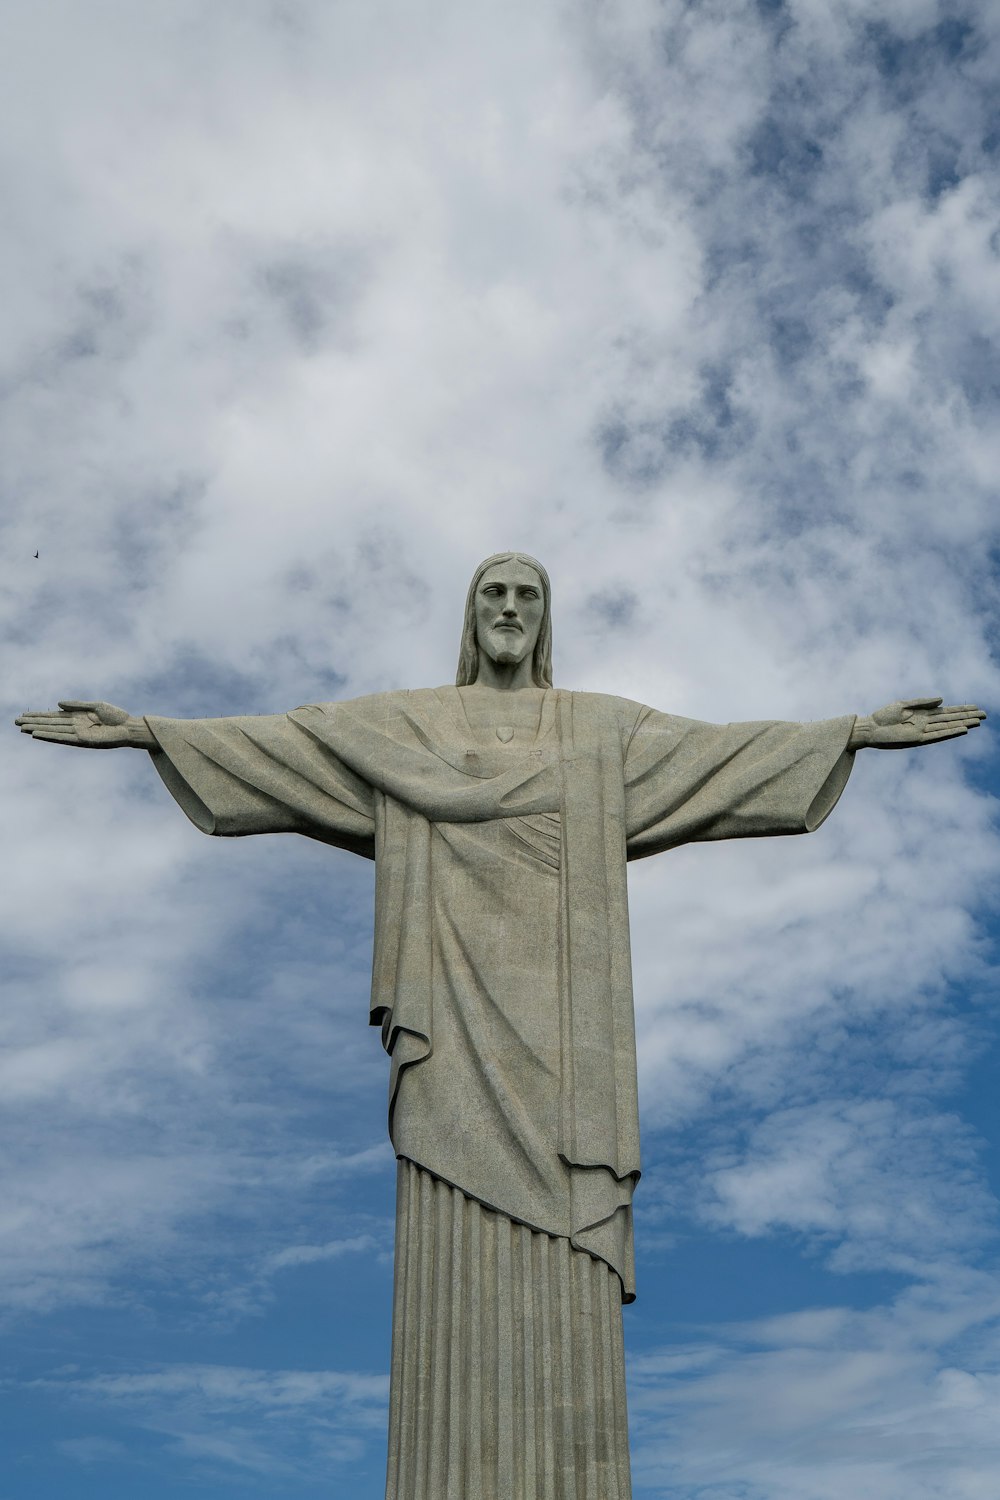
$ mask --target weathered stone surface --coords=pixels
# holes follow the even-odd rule
[[[635,1048],[627,921],[626,862],[694,841],[809,832],[830,813],[846,783],[857,747],[903,748],[965,733],[984,717],[978,709],[924,698],[817,723],[708,724],[661,713],[625,699],[552,688],[548,576],[523,554],[501,554],[480,565],[468,594],[457,685],[304,707],[276,716],[189,721],[133,716],[108,704],[67,702],[56,712],[21,716],[20,727],[40,739],[93,748],[146,747],[170,793],[200,830],[223,837],[294,831],[376,860],[377,877],[371,1018],[391,1055],[389,1130],[401,1163],[388,1492],[393,1500],[626,1498],[629,1485],[619,1306],[634,1296],[631,1201],[639,1167]]]

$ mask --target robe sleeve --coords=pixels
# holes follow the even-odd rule
[[[308,731],[310,709],[282,715],[183,720],[148,716],[145,720],[159,748],[151,757],[162,780],[183,811],[202,832],[230,838],[260,833],[296,832],[374,859],[374,812],[372,788]]]
[[[626,752],[626,833],[629,858],[640,858],[687,842],[804,833],[818,828],[836,804],[852,769],[854,755],[847,748],[855,716],[808,723],[766,721],[715,725],[643,709],[638,716]]]

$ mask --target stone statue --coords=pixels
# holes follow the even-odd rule
[[[391,1059],[389,1130],[399,1163],[387,1498],[396,1500],[624,1500],[630,1493],[621,1306],[634,1297],[631,1199],[640,1166],[625,863],[693,841],[811,832],[824,821],[846,785],[856,749],[918,747],[966,733],[986,717],[979,709],[926,697],[817,723],[754,722],[716,725],[665,714],[621,698],[552,688],[549,579],[538,561],[507,552],[482,562],[469,588],[456,687],[384,693],[343,703],[307,705],[287,714],[188,721],[134,716],[103,702],[63,702],[57,712],[24,714],[16,723],[36,739],[91,748],[140,747],[148,751],[167,788],[198,829],[221,837],[294,831],[376,860],[376,912],[371,1014]]]

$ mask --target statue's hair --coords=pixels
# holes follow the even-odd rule
[[[532,678],[537,687],[552,687],[552,645],[550,587],[549,577],[543,566],[530,555],[514,551],[495,554],[487,558],[477,567],[469,587],[466,604],[456,684],[461,687],[473,684],[478,677],[479,663],[479,651],[475,605],[477,589],[485,573],[496,565],[512,561],[520,562],[536,572],[541,583],[543,598],[543,615],[532,659]]]

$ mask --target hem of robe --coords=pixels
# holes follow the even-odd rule
[[[265,833],[297,833],[373,860],[374,825],[370,794],[351,770],[331,765],[330,758],[307,732],[288,715],[252,716],[231,720],[175,720],[147,714],[144,721],[157,745],[150,756],[158,775],[185,815],[201,832],[214,837],[237,837]]]
[[[409,1162],[419,1170],[459,1193],[468,1201],[478,1204],[484,1211],[496,1214],[534,1233],[568,1241],[573,1250],[602,1262],[614,1276],[619,1289],[622,1305],[628,1305],[636,1301],[633,1246],[631,1224],[631,1182],[628,1189],[629,1200],[605,1217],[574,1229],[557,1229],[499,1205],[495,1197],[487,1193],[478,1193],[455,1181],[447,1172],[429,1163],[423,1153],[417,1154],[397,1147],[392,1142],[398,1162]],[[570,1195],[573,1184],[571,1176]]]
[[[155,769],[169,792],[181,810],[200,832],[213,837],[216,832],[216,818],[177,767],[169,745],[162,742],[171,738],[168,730],[162,728],[157,733],[158,719],[149,715],[144,721],[157,743],[157,752],[150,752]]]
[[[735,804],[722,814],[705,816],[697,792],[677,815],[661,819],[630,807],[626,857],[631,863],[688,843],[752,837],[794,836],[816,831],[832,812],[844,790],[853,768],[856,754],[847,748],[857,715],[848,715],[829,720],[794,724],[781,721],[715,726],[720,730],[754,729],[763,760],[747,769],[748,785],[761,789],[796,765],[797,795],[786,793],[787,805],[784,815],[762,807]],[[782,743],[782,731],[792,731],[786,743]],[[769,733],[775,737],[773,745],[767,743]]]
[[[623,1304],[631,1304],[637,1297],[632,1206],[633,1191],[640,1175],[638,1169],[619,1179],[604,1163],[580,1164],[559,1157],[568,1176],[565,1219],[559,1226],[514,1207],[513,1202],[499,1203],[493,1189],[477,1191],[467,1178],[461,1181],[438,1162],[433,1147],[422,1149],[412,1140],[413,1125],[397,1124],[396,1105],[405,1071],[428,1059],[433,1049],[429,1037],[399,1028],[393,1033],[391,1009],[380,1007],[370,1011],[370,1024],[380,1026],[383,1042],[392,1059],[388,1121],[389,1137],[399,1159],[409,1160],[483,1206],[533,1230],[569,1240],[573,1247],[604,1261],[617,1276]]]
[[[487,1207],[408,1159],[399,1158],[386,1500],[577,1500],[582,1494],[606,1500],[631,1500],[621,1307],[615,1275],[602,1260],[572,1248],[566,1238],[539,1232]]]
[[[808,833],[816,831],[828,818],[836,806],[847,784],[853,768],[855,752],[847,749],[846,745],[806,812],[804,831]],[[856,716],[851,721],[851,726],[847,736],[848,743],[856,721]]]

